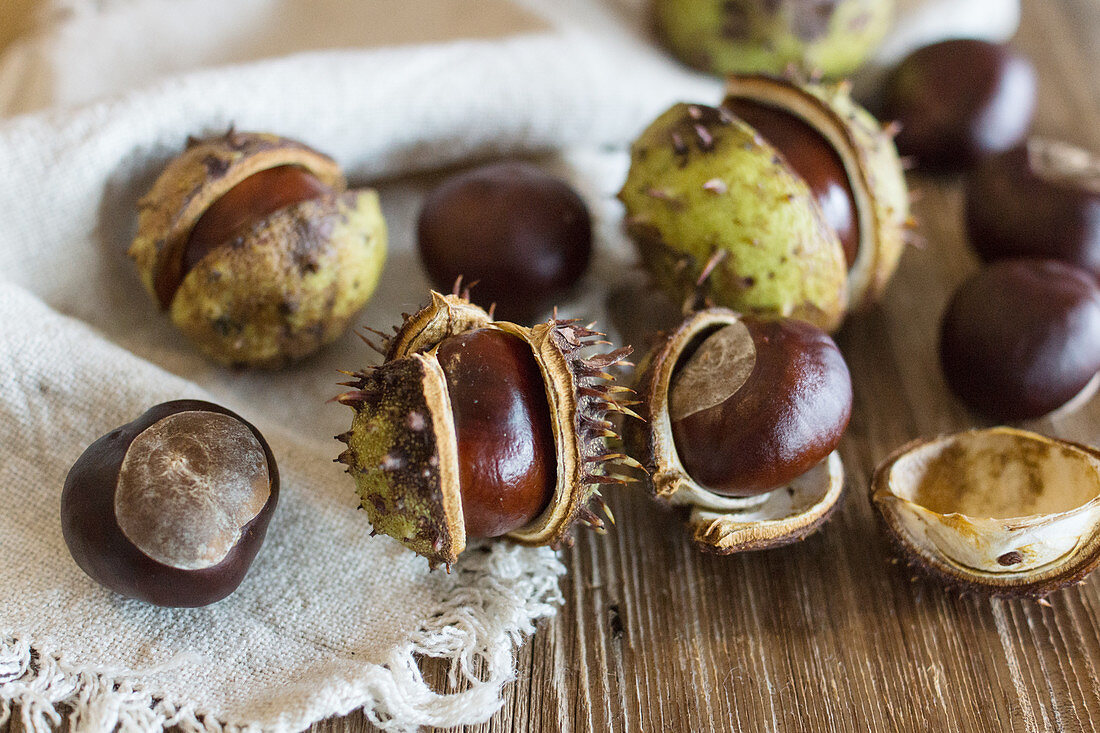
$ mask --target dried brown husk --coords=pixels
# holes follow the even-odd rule
[[[890,131],[884,130],[874,118],[851,99],[849,83],[800,83],[765,75],[734,75],[727,78],[726,98],[748,99],[780,109],[804,121],[830,143],[842,161],[853,194],[859,231],[858,256],[848,272],[849,309],[854,310],[870,305],[879,299],[897,267],[911,221],[909,209],[909,196],[902,166]]]
[[[1100,563],[1100,453],[1095,448],[1006,427],[970,431],[909,443],[888,457],[876,470],[871,485],[871,501],[899,552],[911,566],[948,587],[963,591],[975,590],[994,595],[1041,597],[1070,583],[1081,580]]]
[[[443,339],[477,328],[492,328],[517,336],[528,344],[544,378],[556,450],[557,477],[553,496],[545,510],[528,525],[506,535],[520,544],[560,546],[571,543],[570,529],[579,521],[602,531],[604,522],[589,507],[593,503],[606,508],[600,495],[600,485],[633,480],[626,470],[633,460],[608,448],[608,441],[619,440],[607,413],[632,414],[621,395],[630,391],[610,384],[614,377],[606,371],[631,353],[628,347],[593,356],[581,356],[581,349],[604,342],[601,334],[572,320],[553,320],[530,327],[492,320],[488,313],[461,296],[432,293],[432,303],[406,319],[393,336],[375,332],[385,343],[374,347],[385,356],[382,366],[353,373],[352,390],[336,398],[356,410],[351,430],[337,438],[349,446],[339,457],[356,480],[362,506],[376,531],[392,536],[436,565],[454,563],[466,545],[459,480],[457,442],[446,381],[434,350]]]
[[[644,422],[628,423],[624,429],[629,452],[638,457],[649,476],[649,484],[656,498],[665,504],[690,507],[688,528],[696,545],[704,551],[723,554],[777,547],[803,539],[817,530],[840,504],[843,487],[843,467],[838,453],[834,451],[821,463],[788,485],[759,496],[739,498],[718,495],[694,481],[681,462],[676,449],[669,413],[669,395],[673,375],[677,368],[708,335],[723,327],[740,321],[739,313],[723,308],[713,308],[695,312],[639,362],[636,388],[642,407],[640,412]]]

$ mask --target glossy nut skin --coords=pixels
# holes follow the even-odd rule
[[[954,171],[969,167],[988,155],[1007,150],[1019,144],[1028,131],[1035,105],[1036,73],[1030,61],[1005,46],[972,39],[955,39],[941,42],[919,49],[901,61],[886,79],[883,106],[883,118],[896,120],[902,125],[896,143],[900,154],[914,156],[920,168],[932,171]]]
[[[852,407],[852,386],[847,366],[832,337],[816,327],[795,319],[767,320],[744,318],[755,349],[755,363],[745,382],[720,404],[671,421],[678,456],[692,479],[715,493],[727,496],[753,496],[773,490],[807,472],[835,449],[849,421]]]
[[[61,499],[61,520],[64,539],[77,565],[99,583],[125,596],[163,606],[192,607],[210,604],[232,593],[244,578],[264,539],[268,524],[277,504],[279,491],[279,476],[274,456],[259,431],[234,413],[218,405],[196,400],[178,400],[154,406],[136,419],[99,438],[79,457],[67,475]],[[248,431],[262,450],[262,455],[255,458],[265,462],[269,493],[259,512],[240,528],[239,538],[219,563],[199,568],[182,568],[154,559],[128,536],[120,524],[116,501],[123,465],[131,445],[147,430],[167,419],[189,412],[210,413],[231,418]]]
[[[138,227],[128,252],[147,291],[191,343],[210,360],[228,367],[278,368],[309,355],[340,337],[377,286],[385,260],[387,232],[375,190],[350,189],[336,161],[299,142],[268,133],[230,131],[224,135],[188,140],[187,148],[168,162],[147,193],[138,200]]]
[[[944,374],[953,392],[973,409],[995,420],[1008,421],[1039,417],[1059,407],[1078,395],[1100,370],[1100,288],[1088,273],[1065,263],[1051,260],[1005,260],[990,265],[963,283],[948,305],[941,327],[940,354]]]
[[[498,537],[527,525],[545,509],[553,494],[556,472],[555,446],[543,377],[528,345],[516,336],[494,329],[478,329],[450,337],[439,344],[438,357],[445,374],[454,417],[459,459],[459,483],[466,534],[471,537]]]
[[[1087,270],[1100,279],[1100,183],[1095,174],[1095,159],[1088,162],[1093,166],[1091,178],[1078,177],[1043,164],[1041,157],[1022,146],[986,160],[969,175],[966,190],[966,224],[970,243],[979,256],[986,261],[1014,258],[1046,258],[1064,261]],[[1092,158],[1086,152],[1074,150],[1083,157]]]
[[[729,98],[722,104],[752,127],[783,155],[794,170],[805,180],[825,215],[826,222],[836,231],[844,249],[846,262],[850,268],[857,259],[860,238],[854,196],[843,164],[838,153],[823,136],[803,121],[791,114],[775,107],[740,98]]]
[[[211,251],[230,242],[233,238],[256,222],[279,210],[301,202],[318,198],[333,190],[307,171],[296,166],[285,165],[257,172],[240,182],[212,204],[196,223],[179,258],[158,273],[156,284],[157,294],[163,308],[168,308],[183,278]]]
[[[495,302],[497,317],[522,323],[539,316],[578,281],[589,263],[592,245],[591,219],[583,201],[570,186],[534,165],[521,162],[504,162],[481,167],[450,177],[427,196],[418,220],[418,245],[424,267],[434,285],[442,291],[450,290],[460,275],[467,283],[478,283],[472,290],[473,299],[486,307]]]

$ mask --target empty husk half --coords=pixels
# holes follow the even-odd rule
[[[890,534],[911,565],[953,588],[980,590],[997,595],[1042,596],[1085,577],[1100,561],[1100,452],[1089,447],[1012,428],[999,427],[916,441],[901,448],[877,468],[871,485],[872,501]]]

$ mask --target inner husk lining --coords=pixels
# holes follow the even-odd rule
[[[1029,437],[1014,432],[980,431],[929,442],[902,457],[894,464],[890,484],[892,493],[938,514],[960,514],[972,517],[1006,519],[1052,515],[1074,510],[1100,496],[1100,460],[1075,447]]]

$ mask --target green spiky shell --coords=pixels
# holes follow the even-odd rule
[[[769,76],[753,75],[736,75],[728,78],[726,88],[727,98],[745,99],[778,108],[801,119],[826,139],[841,159],[853,193],[860,238],[857,258],[849,270],[849,309],[854,310],[868,306],[879,299],[897,267],[904,247],[906,231],[911,225],[908,188],[891,132],[883,130],[875,118],[851,99],[849,83],[801,83]]]
[[[210,251],[182,280],[167,308],[174,323],[209,358],[225,365],[275,367],[313,352],[343,334],[350,318],[366,303],[376,286],[385,259],[387,234],[376,194],[370,190],[346,191],[346,182],[335,161],[300,143],[271,134],[231,132],[222,137],[190,142],[187,150],[168,165],[140,203],[138,231],[129,252],[150,295],[160,303],[156,283],[160,273],[181,257],[192,228],[211,205],[241,181],[263,170],[289,165],[303,168],[332,190],[321,197],[280,209],[258,222],[235,241]]]
[[[832,0],[828,2],[806,2],[802,0],[655,0],[654,11],[658,31],[669,48],[686,63],[702,70],[720,74],[735,73],[781,73],[791,65],[808,72],[816,71],[830,77],[845,77],[860,67],[883,39],[892,22],[894,0]]]
[[[701,295],[718,305],[756,314],[798,317],[830,331],[839,325],[847,304],[847,270],[842,246],[803,179],[794,172],[780,154],[749,127],[723,109],[678,103],[655,120],[633,145],[629,174],[619,196],[626,208],[625,226],[636,242],[644,264],[660,287],[679,300]]]
[[[591,501],[599,502],[599,486],[604,483],[622,483],[628,478],[611,470],[619,463],[629,464],[632,459],[608,451],[605,440],[617,437],[605,414],[609,411],[632,413],[613,396],[618,389],[607,384],[613,379],[605,370],[630,353],[629,348],[585,358],[578,352],[603,335],[569,320],[553,320],[527,328],[506,322],[493,322],[486,312],[459,296],[446,296],[433,292],[430,305],[409,317],[383,347],[375,346],[386,358],[381,366],[353,373],[352,389],[336,399],[355,410],[351,429],[337,438],[348,445],[338,459],[355,479],[362,506],[376,531],[394,537],[435,565],[454,563],[465,546],[456,438],[447,383],[435,353],[442,340],[475,328],[492,328],[514,335],[528,344],[544,378],[552,419],[558,472],[554,494],[546,510],[531,523],[507,535],[521,544],[557,546],[571,542],[570,531],[577,521],[602,529],[602,521],[588,508]]]

